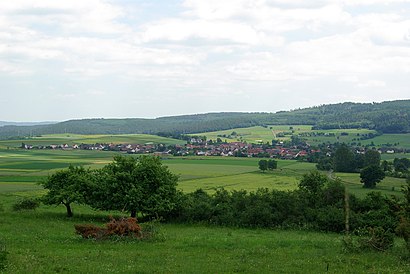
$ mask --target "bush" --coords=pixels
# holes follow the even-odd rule
[[[25,199],[18,201],[14,204],[13,204],[12,208],[14,211],[29,210],[34,210],[39,207],[40,203],[38,199],[29,198],[25,198]]]
[[[110,217],[110,222],[105,225],[105,227],[101,227],[91,224],[80,224],[74,225],[77,234],[81,235],[84,238],[104,239],[112,236],[127,237],[141,238],[141,227],[137,222],[137,218],[121,218],[117,219]]]
[[[410,221],[409,219],[405,217],[401,217],[399,224],[396,229],[396,232],[398,236],[402,237],[405,241],[407,250],[410,251]]]
[[[107,233],[106,234],[106,229],[92,224],[76,224],[74,226],[77,234],[81,235],[83,238],[88,239],[88,238],[101,239],[105,237],[106,237]]]
[[[381,227],[369,227],[364,231],[363,235],[359,240],[360,247],[364,249],[368,249],[378,251],[385,251],[389,249],[393,246],[394,240],[394,234],[389,231],[390,230],[385,230]]]
[[[394,240],[394,234],[389,231],[384,229],[380,227],[370,227],[363,229],[359,229],[355,231],[356,236],[351,237],[351,236],[344,237],[342,241],[344,251],[349,252],[360,252],[370,250],[382,252],[388,250],[393,246]]]

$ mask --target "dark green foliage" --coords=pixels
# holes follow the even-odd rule
[[[131,217],[135,217],[139,213],[155,216],[162,216],[172,211],[176,206],[176,202],[178,198],[178,193],[176,189],[178,177],[169,171],[167,167],[161,164],[159,157],[143,156],[138,159],[132,157],[116,156],[114,161],[95,173],[97,183],[93,188],[92,200],[88,203],[95,208],[106,210],[119,210],[126,211],[131,213]]]
[[[8,126],[0,127],[0,139],[5,139],[17,136],[26,136],[69,132],[79,134],[123,134],[142,133],[161,134],[161,136],[175,136],[181,134],[205,132],[221,130],[244,127],[274,125],[297,125],[303,124],[312,125],[314,129],[366,128],[373,129],[386,133],[401,133],[410,131],[410,100],[402,100],[379,103],[345,103],[326,105],[290,111],[282,111],[275,113],[215,113],[156,118],[157,119],[92,119],[74,120],[48,125],[24,126]]]
[[[365,152],[364,159],[364,166],[369,166],[371,165],[376,166],[380,166],[381,156],[379,152],[375,150],[368,150]]]
[[[322,157],[320,157],[316,166],[317,169],[320,170],[324,170],[328,171],[332,169],[333,167],[333,161],[332,157],[324,156]]]
[[[383,160],[381,164],[381,169],[382,167],[383,171],[388,172],[392,171],[392,164],[385,160]]]
[[[384,196],[379,192],[371,192],[363,199],[354,199],[350,202],[351,206],[350,206],[355,218],[354,220],[354,227],[381,227],[386,230],[393,231],[397,225],[399,220],[397,214],[397,202],[388,198]]]
[[[403,188],[404,200],[399,213],[400,217],[400,221],[397,227],[396,228],[396,233],[405,240],[407,249],[410,253],[410,177],[407,177],[406,184]]]
[[[178,212],[174,212],[172,220],[176,221],[193,223],[197,222],[211,224],[240,227],[302,227],[325,231],[343,232],[345,228],[345,188],[340,179],[331,180],[324,174],[315,171],[304,175],[300,182],[298,190],[285,192],[276,190],[260,189],[254,192],[218,190],[211,195],[202,190],[198,190],[193,193],[183,195],[184,198],[178,208]],[[385,231],[392,231],[397,227],[399,220],[397,214],[397,201],[383,196],[378,192],[371,192],[362,200],[351,194],[349,195],[350,213],[350,229],[354,230],[365,227],[380,227]]]
[[[267,170],[268,168],[268,161],[266,160],[260,160],[258,163],[259,169],[263,172]]]
[[[194,192],[190,194],[187,194],[187,198],[184,202],[184,206],[179,213],[181,214],[183,219],[189,222],[210,222],[212,215],[212,200],[209,194],[201,189],[199,189]]]
[[[410,160],[406,158],[395,158],[393,161],[393,165],[396,172],[407,172],[410,167]]]
[[[323,187],[329,180],[327,176],[317,171],[311,171],[310,173],[304,174],[299,184],[299,188],[304,191],[313,196],[317,196],[319,194]]]
[[[350,148],[346,145],[342,144],[335,152],[333,159],[333,167],[336,172],[353,172],[356,170],[355,157],[353,153]]]
[[[385,177],[385,173],[382,168],[378,165],[372,165],[366,167],[361,170],[360,175],[361,181],[364,185],[365,188],[375,188],[377,183],[381,182]]]
[[[272,159],[268,160],[268,169],[271,170],[277,169],[277,161],[276,161]]]
[[[273,171],[271,170],[277,169],[277,161],[276,161],[272,159],[267,160],[263,159],[258,162],[259,169],[263,172],[267,170]]]
[[[20,200],[13,204],[12,208],[14,211],[29,210],[34,210],[39,207],[40,203],[41,202],[37,199],[30,198],[27,198]]]
[[[68,217],[72,217],[73,213],[71,207],[71,203],[85,203],[86,201],[87,193],[89,193],[90,185],[92,178],[90,171],[80,167],[69,166],[69,168],[62,170],[60,170],[48,177],[45,181],[41,182],[41,184],[44,188],[48,190],[47,194],[43,196],[42,201],[46,204],[52,205],[56,205],[63,204],[66,208]]]
[[[7,266],[7,257],[8,253],[6,249],[6,245],[1,241],[0,242],[0,271],[4,270]]]

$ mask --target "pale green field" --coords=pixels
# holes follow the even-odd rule
[[[315,164],[286,160],[278,160],[278,170],[263,173],[258,170],[258,158],[209,157],[171,157],[163,159],[163,163],[168,166],[171,171],[180,176],[179,189],[187,192],[191,192],[199,188],[212,192],[222,187],[228,190],[243,190],[253,191],[261,187],[280,190],[295,190],[303,174],[315,169]],[[23,192],[40,189],[37,183],[59,169],[66,168],[71,164],[94,168],[99,168],[111,162],[117,153],[113,152],[94,151],[32,150],[11,150],[0,150],[0,193],[7,193],[16,191]],[[354,193],[364,195],[370,191],[361,187],[359,174],[337,174]],[[395,194],[400,195],[400,189],[405,179],[387,178],[379,184],[376,190],[381,190],[387,194]]]
[[[306,132],[326,133],[329,134],[333,133],[336,136],[323,136],[301,137],[311,145],[315,145],[328,142],[333,143],[338,142],[351,143],[353,139],[360,138],[357,134],[361,135],[371,133],[377,133],[373,130],[365,129],[343,129],[321,130],[312,130],[312,126],[308,125],[282,125],[280,126],[275,125],[266,127],[257,126],[248,128],[238,128],[227,130],[194,134],[198,136],[206,136],[208,140],[210,139],[215,140],[219,137],[224,141],[230,142],[241,141],[245,141],[249,143],[262,143],[270,142],[274,139],[281,140],[290,140],[291,135],[297,135]],[[238,135],[231,135],[234,131]],[[348,133],[348,135],[341,135],[341,133]],[[225,134],[228,137],[220,137]],[[281,133],[285,135],[280,137]],[[364,141],[355,141],[359,143]]]
[[[333,134],[336,136],[321,136],[301,137],[306,140],[309,144],[313,145],[317,145],[323,143],[335,143],[337,142],[342,143],[346,143],[350,144],[352,142],[356,142],[356,143],[360,142],[364,145],[366,141],[360,140],[353,140],[358,139],[362,136],[357,136],[360,135],[372,133],[376,133],[376,131],[367,129],[333,129],[331,130],[312,130],[312,132],[328,134]],[[348,133],[348,135],[342,135],[342,133]]]
[[[372,142],[377,146],[382,146],[388,144],[394,145],[395,147],[404,148],[410,148],[410,134],[383,134],[383,135],[375,137],[375,138],[368,140],[362,141],[362,144],[369,144]]]
[[[246,128],[238,128],[227,130],[194,134],[192,135],[202,136],[206,136],[208,140],[210,139],[215,140],[218,138],[218,135],[229,135],[234,131],[238,134],[229,138],[223,137],[219,137],[224,141],[232,142],[241,141],[245,141],[249,143],[262,143],[270,142],[273,140],[271,139],[289,140],[291,135],[287,135],[284,137],[277,137],[277,133],[286,132],[291,133],[292,131],[296,134],[297,133],[309,131],[312,129],[310,125],[273,125],[266,128],[259,126],[252,127]],[[290,129],[291,126],[294,129]]]
[[[70,145],[77,144],[90,144],[103,143],[126,144],[148,144],[146,143],[159,144],[159,143],[168,145],[175,144],[185,144],[186,141],[169,138],[162,137],[154,135],[140,134],[107,135],[90,135],[68,134],[53,134],[51,135],[44,135],[40,137],[32,137],[27,139],[15,140],[6,140],[0,141],[0,148],[4,148],[11,147],[11,148],[20,147],[22,143],[33,145],[37,145],[66,144]]]

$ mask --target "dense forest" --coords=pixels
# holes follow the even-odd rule
[[[5,125],[0,127],[0,139],[28,136],[33,136],[45,134],[73,133],[78,134],[124,134],[143,133],[170,136],[178,134],[195,133],[221,130],[242,127],[289,124],[293,125],[302,124],[312,125],[314,129],[355,128],[365,128],[374,129],[384,133],[401,133],[410,132],[410,100],[400,100],[378,103],[346,103],[323,105],[302,109],[272,113],[237,113],[229,112],[176,116],[151,119],[130,118],[126,119],[93,119],[71,120],[54,124],[27,126]]]

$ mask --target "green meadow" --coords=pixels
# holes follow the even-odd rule
[[[303,136],[302,138],[311,145],[316,145],[324,143],[353,143],[351,142],[361,143],[361,145],[369,145],[373,143],[376,147],[388,146],[392,146],[400,148],[410,149],[410,134],[384,134],[371,139],[364,140],[360,140],[361,136],[371,133],[375,134],[376,130],[362,129],[342,129],[320,130],[312,130],[312,127],[308,125],[275,125],[264,127],[258,126],[246,128],[237,128],[226,130],[193,134],[197,136],[206,136],[208,140],[210,139],[215,140],[218,138],[228,142],[245,141],[249,143],[262,143],[271,142],[274,138],[282,141],[289,140],[292,135],[305,134],[311,134],[315,133],[321,135],[313,136]]]
[[[75,215],[72,219],[65,217],[65,208],[61,206],[48,206],[42,205],[35,211],[12,211],[12,205],[24,197],[40,197],[44,192],[37,183],[58,169],[65,168],[70,164],[94,168],[101,167],[110,162],[116,153],[99,151],[28,150],[2,149],[0,153],[0,203],[3,210],[0,210],[0,243],[5,244],[8,254],[8,267],[3,273],[234,273],[319,273],[323,272],[340,273],[406,273],[410,269],[409,261],[401,259],[404,241],[397,239],[393,249],[383,253],[371,252],[347,253],[343,251],[341,241],[343,236],[339,234],[292,230],[246,229],[192,225],[162,224],[161,229],[163,236],[161,240],[151,241],[124,240],[108,241],[84,240],[74,233],[74,224],[83,223],[104,224],[109,214],[119,215],[123,213],[95,211],[86,206],[73,205]],[[163,163],[180,176],[179,188],[187,193],[201,188],[211,193],[222,187],[229,190],[244,190],[253,191],[260,187],[283,190],[291,190],[297,188],[299,180],[303,174],[316,168],[313,164],[294,161],[278,160],[278,170],[263,173],[258,170],[258,159],[249,158],[199,157],[171,157],[163,159]],[[332,174],[341,178],[351,191],[361,196],[368,192],[360,186],[359,174]],[[405,180],[387,178],[377,186],[383,193],[400,195],[400,186]]]
[[[63,211],[59,208],[42,206],[34,212],[12,212],[7,206],[1,214],[1,240],[8,252],[8,266],[4,273],[329,273],[408,273],[410,264],[400,258],[404,242],[398,239],[393,249],[384,253],[372,252],[348,253],[343,251],[341,241],[343,236],[338,234],[291,230],[245,229],[191,225],[164,224],[160,227],[162,235],[161,240],[153,241],[122,240],[108,241],[85,240],[74,233],[74,224],[85,223],[103,224],[107,214],[93,211],[84,207],[77,207],[76,211],[82,212],[71,219],[65,217]],[[12,197],[8,197],[6,203],[12,201]]]
[[[246,128],[236,128],[228,130],[217,131],[213,132],[208,132],[192,134],[198,136],[206,136],[208,140],[210,139],[215,140],[220,137],[223,141],[233,142],[240,141],[245,141],[251,143],[262,143],[270,142],[273,140],[271,139],[289,140],[293,130],[294,135],[295,134],[303,132],[307,132],[311,130],[311,126],[307,125],[273,125],[265,127],[258,126]],[[288,133],[283,137],[278,137],[278,133],[284,133],[284,132]],[[236,132],[236,135],[230,135],[234,132]],[[228,137],[221,137],[225,135]]]
[[[44,135],[37,137],[32,137],[19,140],[4,140],[0,141],[0,148],[13,148],[20,147],[22,143],[33,145],[45,145],[58,144],[56,145],[65,144],[71,145],[76,144],[91,144],[102,143],[125,144],[146,144],[150,143],[155,144],[164,144],[168,145],[173,144],[184,144],[186,141],[175,139],[162,137],[154,135],[142,134],[133,134],[111,135],[90,135],[68,134],[53,134],[51,135]]]

